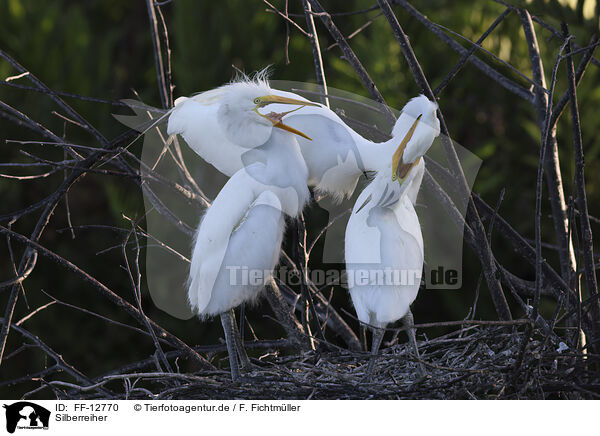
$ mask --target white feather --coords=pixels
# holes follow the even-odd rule
[[[274,128],[269,139],[256,153],[260,153],[264,160],[256,159],[231,177],[207,211],[199,226],[194,243],[189,279],[188,298],[191,306],[202,318],[222,313],[244,302],[253,300],[265,285],[278,261],[284,226],[284,215],[297,216],[310,197],[306,184],[308,172],[299,151],[297,142],[292,134]],[[260,273],[260,281],[255,283],[242,281],[241,275],[232,280],[232,272],[241,274],[244,269],[250,274]],[[282,163],[293,162],[290,167]]]
[[[388,152],[379,165],[377,175],[358,197],[347,225],[345,239],[345,252],[349,289],[358,317],[362,322],[381,328],[404,317],[418,294],[424,261],[424,248],[420,224],[414,208],[425,168],[424,160],[420,159],[417,165],[413,167],[404,180],[392,181],[392,158],[393,152]],[[394,138],[405,138],[417,118],[421,117],[404,151],[403,158],[404,163],[414,162],[423,156],[439,133],[439,122],[436,116],[437,105],[422,95],[411,100],[404,108],[394,128]]]
[[[205,245],[207,239],[204,234],[212,230],[207,226],[201,225],[195,245],[192,265],[190,271],[190,283],[188,295],[191,307],[202,317],[217,315],[237,306],[243,302],[255,300],[265,285],[278,261],[284,226],[284,216],[281,210],[281,205],[276,195],[268,190],[261,193],[245,212],[238,227],[230,234],[223,237],[227,241],[225,251],[218,253],[210,248],[210,244]],[[260,283],[254,283],[242,276],[243,270],[269,272],[262,275]]]
[[[347,226],[345,241],[346,266],[349,277],[349,291],[359,319],[363,322],[378,327],[382,327],[405,316],[418,293],[424,257],[422,236],[418,218],[406,189],[403,195],[391,191],[400,189],[399,183],[392,183],[390,177],[381,173],[366,187],[357,200]],[[391,193],[395,199],[391,204],[385,200]],[[400,284],[387,279],[396,277],[400,279]],[[360,208],[370,196],[371,198],[364,207]],[[411,180],[407,179],[405,183],[411,183],[414,179],[413,175]],[[369,276],[363,280],[359,280],[365,275]],[[386,271],[393,275],[386,276]]]

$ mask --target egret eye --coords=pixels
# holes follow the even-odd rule
[[[260,104],[261,101],[260,98],[256,98],[252,101],[256,104]]]

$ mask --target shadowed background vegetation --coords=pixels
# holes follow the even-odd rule
[[[34,0],[7,0],[0,2],[0,47],[54,90],[107,100],[84,101],[66,96],[66,100],[110,140],[127,129],[110,115],[130,111],[111,102],[138,97],[146,103],[160,106],[147,8],[144,1],[95,0],[85,2],[62,0],[41,4]],[[315,82],[315,74],[310,40],[260,1],[234,0],[207,2],[176,0],[163,5],[172,54],[172,77],[176,97],[219,86],[234,77],[234,67],[250,73],[271,65],[273,79]],[[468,64],[438,97],[453,139],[484,160],[473,189],[490,205],[496,205],[502,189],[506,190],[499,212],[519,233],[533,240],[536,175],[539,156],[540,135],[534,108]],[[129,228],[123,216],[138,218],[145,214],[141,189],[130,179],[89,173],[68,192],[68,203],[75,239],[69,228],[67,206],[62,200],[40,242],[132,301],[129,276],[122,268],[121,233],[89,226],[104,225]],[[37,335],[85,373],[94,376],[154,353],[153,341],[64,305],[54,305],[43,315],[24,322],[23,326]],[[372,19],[372,23],[348,41],[390,106],[400,108],[419,90],[385,19],[377,9],[365,13],[336,16],[335,22],[346,37]],[[51,300],[44,292],[64,302],[93,311],[124,323],[130,320],[98,295],[89,285],[42,257],[26,282],[15,311],[14,321]],[[599,67],[591,64],[578,89],[590,216],[600,216],[600,125],[597,112],[600,105]],[[417,322],[464,319],[472,305],[481,267],[474,253],[465,246],[463,288],[459,291],[422,291],[412,309]],[[506,7],[494,2],[427,0],[416,5],[429,19],[475,41]],[[71,142],[96,147],[100,145],[88,133],[53,113],[59,109],[43,94],[18,87],[29,82],[17,78],[8,84],[0,82],[0,99],[58,133],[65,133]],[[433,88],[438,85],[460,57],[400,8],[394,9]],[[531,78],[531,66],[519,17],[512,13],[484,43],[483,47]],[[49,195],[66,175],[60,171],[48,176],[45,183],[0,178],[0,215],[19,210]],[[147,315],[189,344],[214,344],[222,334],[218,319],[204,324],[195,319],[184,321],[173,318],[154,307],[146,292],[142,300]],[[63,149],[34,144],[21,147],[5,140],[39,140],[39,136],[0,116],[0,162],[22,162],[29,159],[18,151],[22,148],[46,159],[61,160]],[[339,49],[317,19],[326,75],[329,86],[368,96],[350,65],[342,57]],[[559,19],[568,19],[578,44],[584,47],[597,27],[575,7],[558,8],[536,1],[534,12],[560,29]],[[42,354],[28,351],[9,358],[22,342],[20,335],[10,333],[0,379],[8,379],[39,370]],[[574,168],[571,125],[569,116],[560,119],[557,135],[566,198],[572,197]],[[511,273],[532,281],[536,271],[517,258],[498,236],[491,239],[495,255]],[[249,310],[253,326],[259,338],[276,338],[282,334],[264,314],[271,310],[263,303]],[[548,79],[561,41],[540,26],[536,28]],[[372,7],[370,0],[322,1],[326,10],[340,13]],[[497,319],[483,280],[476,318]],[[549,203],[544,200],[542,212],[543,242],[555,244]],[[4,238],[0,256],[0,282],[15,276]],[[477,55],[526,88],[529,82],[484,54]],[[306,28],[300,0],[288,3],[292,18]],[[12,229],[27,235],[38,216],[20,219]],[[2,396],[17,398],[36,384],[1,390]],[[354,314],[346,292],[336,289],[336,302]],[[0,81],[17,73],[8,63],[0,59]],[[565,69],[561,64],[556,96],[566,91]],[[556,266],[558,257],[554,248],[544,248],[544,257]],[[21,244],[12,243],[16,260],[25,252]],[[0,290],[0,307],[5,308],[8,289]],[[25,175],[18,169],[2,169],[2,174]],[[597,220],[592,221],[592,230],[600,231]],[[283,0],[272,4],[283,11]],[[515,304],[514,317],[523,316]],[[131,148],[139,154],[141,142]],[[471,45],[452,37],[469,49]],[[353,327],[358,323],[345,317]]]

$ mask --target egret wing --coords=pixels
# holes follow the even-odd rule
[[[210,101],[219,101],[216,97],[203,101],[198,101],[194,98],[189,98],[179,101],[169,118],[167,133],[171,135],[180,134],[192,150],[222,173],[231,177],[237,171],[243,167],[241,156],[247,149],[239,146],[228,139],[219,125],[217,118],[218,105],[214,103],[209,104]]]
[[[238,172],[228,181],[207,211],[199,225],[194,244],[190,268],[188,296],[191,304],[198,312],[202,312],[210,301],[213,289],[229,244],[229,239],[236,228],[240,225],[256,197],[253,184],[249,182],[247,173],[243,170]]]
[[[356,133],[343,123],[318,113],[306,114],[299,113],[284,119],[287,124],[311,137],[312,141],[302,138],[298,138],[302,154],[309,170],[309,183],[326,192],[343,187],[343,191],[347,193],[353,192],[358,178],[363,172],[365,168],[355,140]],[[316,108],[312,108],[314,113]]]

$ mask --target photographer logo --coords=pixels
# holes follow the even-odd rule
[[[47,430],[49,425],[50,416],[51,412],[45,408],[34,403],[25,401],[21,401],[8,405],[2,405],[5,409],[6,423],[6,429],[10,434],[14,433],[16,429],[42,429]]]

